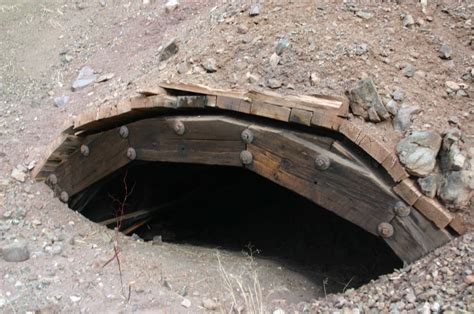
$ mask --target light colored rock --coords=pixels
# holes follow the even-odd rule
[[[73,295],[71,296],[70,297],[71,302],[76,303],[80,301],[82,299],[80,298],[82,297]]]
[[[189,308],[191,305],[191,301],[188,299],[186,298],[185,297],[181,303],[182,306],[186,308]]]
[[[73,91],[77,91],[77,90],[85,87],[95,82],[97,78],[97,75],[95,74],[93,69],[89,66],[84,66],[80,71],[75,81],[74,81],[72,85],[72,89]]]
[[[253,3],[250,5],[249,14],[249,15],[253,17],[254,16],[258,16],[260,13],[261,6],[260,3]]]
[[[204,298],[202,301],[202,305],[204,308],[212,311],[215,310],[219,307],[219,303],[218,303],[213,300],[209,298]]]
[[[356,46],[355,53],[356,55],[360,56],[367,53],[369,49],[367,44],[363,43],[364,44],[360,44]]]
[[[277,89],[281,87],[282,85],[281,81],[271,78],[273,79],[268,79],[267,83],[267,87],[274,89]]]
[[[412,121],[412,115],[413,115],[420,112],[421,111],[420,107],[406,104],[403,104],[397,112],[393,120],[393,126],[395,130],[399,132],[403,132],[411,125]]]
[[[403,90],[398,89],[394,91],[391,95],[394,100],[399,101],[403,101],[405,96],[405,94]]]
[[[455,82],[451,81],[446,81],[445,83],[448,88],[454,91],[456,91],[460,89],[460,85]]]
[[[396,147],[397,154],[401,162],[410,174],[421,177],[424,177],[428,175],[433,171],[436,164],[436,157],[441,146],[441,136],[437,133],[433,131],[415,131],[400,141]]]
[[[410,27],[414,25],[415,23],[415,21],[411,14],[404,14],[402,22],[404,27]]]
[[[280,56],[281,55],[282,55],[284,51],[290,47],[290,42],[288,38],[287,37],[283,37],[279,39],[275,49],[276,54]]]
[[[438,187],[439,180],[439,176],[435,174],[431,174],[423,178],[419,178],[417,181],[419,186],[422,193],[431,198],[435,198]]]
[[[376,122],[383,120],[389,119],[390,115],[380,99],[380,97],[373,82],[370,78],[365,78],[357,82],[355,87],[348,91],[348,95],[350,99],[350,106],[351,110],[354,115],[363,117],[364,119]],[[369,109],[372,108],[371,117],[369,115]],[[374,114],[374,110],[377,114],[375,118]]]
[[[466,208],[468,205],[470,200],[473,196],[473,191],[470,185],[471,182],[474,178],[474,170],[468,171],[452,171],[445,173],[441,181],[440,186],[438,190],[438,196],[441,200],[448,208],[461,209]]]
[[[276,314],[284,314],[286,313],[283,309],[279,308],[278,308],[271,313]]]
[[[21,182],[25,182],[27,175],[26,173],[17,167],[13,169],[11,173],[11,177],[17,181]]]
[[[17,241],[19,242],[14,242],[6,245],[0,248],[0,252],[3,259],[7,262],[20,262],[28,260],[30,258],[30,254],[27,245],[27,243],[23,241]]]
[[[281,59],[282,58],[275,53],[273,53],[270,58],[269,63],[270,61],[270,65],[272,68],[276,68],[279,63]]]
[[[168,0],[165,5],[165,11],[168,13],[175,11],[179,6],[179,2],[176,0]]]
[[[107,73],[105,74],[104,74],[98,77],[96,81],[98,83],[105,82],[110,80],[116,75],[113,73]]]
[[[453,52],[451,47],[445,43],[444,43],[440,46],[439,50],[439,54],[440,58],[445,59],[451,59],[452,53]]]
[[[399,109],[398,104],[397,102],[391,99],[386,103],[386,105],[385,106],[387,110],[391,115],[395,116],[398,112]]]
[[[406,64],[404,68],[402,69],[403,75],[409,78],[413,77],[415,75],[416,71],[416,70],[413,65],[409,64]]]
[[[213,73],[217,71],[217,63],[215,59],[213,58],[208,58],[207,60],[202,63],[202,67],[209,73]]]
[[[365,20],[371,19],[374,15],[373,13],[366,11],[364,11],[360,10],[356,12],[356,16]]]
[[[70,98],[69,96],[65,95],[63,96],[55,97],[54,100],[54,105],[59,108],[61,108],[65,106],[68,102]]]

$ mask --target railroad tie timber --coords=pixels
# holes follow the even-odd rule
[[[410,263],[449,241],[453,235],[462,234],[465,230],[461,217],[452,215],[437,201],[422,195],[392,150],[380,143],[363,129],[347,119],[348,101],[346,97],[324,96],[285,96],[270,92],[214,89],[203,85],[165,82],[158,86],[138,91],[138,95],[111,103],[81,114],[52,143],[34,171],[35,178],[46,181],[63,202],[80,201],[82,208],[89,198],[81,195],[87,188],[133,161],[154,161],[192,163],[240,167],[258,174],[308,199],[373,234],[381,237],[403,261]]]

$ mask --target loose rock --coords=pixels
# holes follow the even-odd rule
[[[161,50],[159,60],[161,61],[165,61],[172,57],[174,55],[178,53],[179,49],[177,42],[177,41],[175,38],[171,40],[168,43],[161,47]]]
[[[361,11],[357,11],[356,14],[357,17],[367,20],[373,17],[374,14],[370,12],[359,10]]]
[[[412,122],[412,115],[421,112],[420,107],[411,105],[403,104],[397,112],[393,120],[393,126],[396,131],[401,132],[405,131],[411,124]]]
[[[474,175],[473,171],[452,171],[446,173],[443,177],[438,192],[438,196],[445,205],[450,208],[459,209],[466,208],[469,203],[471,198],[473,195],[473,191],[470,187],[470,182],[474,179]]]
[[[165,11],[168,13],[175,11],[179,6],[179,2],[176,0],[168,0],[165,5]]]
[[[391,115],[395,116],[398,112],[399,108],[397,102],[391,99],[392,100],[389,100],[385,106],[387,110]]]
[[[280,38],[276,46],[275,51],[278,56],[282,55],[284,51],[290,47],[290,43],[288,38],[287,37],[283,37],[281,38]]]
[[[410,174],[421,177],[424,177],[430,174],[434,169],[436,162],[436,157],[441,146],[441,136],[437,133],[433,131],[415,131],[403,139],[397,144],[396,149],[400,161],[405,167]]]
[[[212,311],[217,309],[219,306],[219,304],[211,299],[207,298],[204,298],[202,301],[202,306],[207,309]]]
[[[258,16],[260,13],[260,4],[258,3],[253,3],[250,5],[249,14],[251,16]]]
[[[399,101],[403,101],[405,96],[405,93],[401,90],[398,89],[394,91],[391,95],[394,100]]]
[[[423,178],[419,178],[417,181],[419,186],[422,193],[431,198],[435,198],[436,194],[438,188],[439,176],[435,174],[431,174]]]
[[[439,49],[439,55],[441,59],[451,59],[452,53],[453,52],[451,47],[445,43],[443,43]]]
[[[19,242],[14,242],[5,246],[0,249],[1,254],[3,259],[8,262],[20,262],[28,260],[30,258],[30,254],[26,242],[21,241]]]
[[[217,71],[217,67],[216,60],[212,58],[208,58],[205,62],[202,63],[203,68],[209,73],[213,73]]]
[[[410,78],[414,76],[416,72],[416,69],[410,64],[406,64],[402,71],[404,76]]]
[[[414,18],[409,14],[405,14],[403,17],[403,18],[402,22],[404,27],[410,27],[414,25],[415,23]]]
[[[278,65],[281,59],[282,58],[275,53],[273,53],[269,60],[270,62],[271,67],[274,68]]]
[[[17,181],[21,182],[25,182],[27,176],[25,172],[17,167],[13,169],[11,173],[11,177]]]
[[[92,68],[88,66],[84,66],[80,71],[76,79],[73,83],[72,85],[72,89],[73,91],[77,91],[77,90],[85,87],[95,82],[97,78],[97,77]]]
[[[186,308],[189,308],[191,305],[191,301],[189,299],[185,298],[181,303],[182,306]]]
[[[356,55],[360,56],[368,52],[368,45],[364,43],[362,44],[360,44],[356,46],[355,53]]]
[[[267,85],[269,88],[276,89],[280,88],[282,85],[281,81],[280,81],[276,79],[270,79],[267,81]]]
[[[61,108],[65,106],[68,102],[70,98],[69,96],[65,95],[64,96],[56,97],[54,99],[54,105],[59,108]]]
[[[383,120],[389,119],[390,116],[384,105],[382,103],[379,95],[373,82],[370,78],[364,78],[366,79],[359,80],[354,88],[348,91],[348,95],[350,99],[350,108],[354,115],[363,117],[364,119],[376,122]],[[370,115],[369,114],[369,108],[373,108]],[[373,115],[375,111],[377,115]]]

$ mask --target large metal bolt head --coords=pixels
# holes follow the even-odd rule
[[[173,129],[176,134],[178,135],[182,135],[186,132],[184,124],[180,121],[175,121],[173,125]]]
[[[130,147],[129,149],[128,147],[127,153],[127,157],[131,160],[135,160],[136,156],[136,152],[135,149]]]
[[[119,133],[121,137],[125,139],[128,138],[129,134],[129,129],[125,126],[121,126],[119,130]]]
[[[247,150],[245,150],[240,153],[240,159],[242,163],[242,164],[247,165],[251,164],[253,160],[253,156],[251,152]]]
[[[395,214],[400,217],[404,217],[409,216],[409,215],[411,211],[410,206],[401,201],[400,201],[395,204],[394,209]]]
[[[315,158],[315,167],[320,170],[327,170],[330,166],[330,160],[327,156],[323,155],[320,155]]]
[[[254,136],[253,132],[251,130],[247,129],[244,129],[241,134],[241,138],[243,142],[249,144],[253,142]]]
[[[59,198],[63,203],[67,203],[69,199],[69,196],[67,192],[66,191],[62,191],[60,194]]]
[[[381,237],[388,238],[392,236],[394,232],[393,226],[389,223],[382,222],[384,223],[380,223],[378,227],[378,232]]]
[[[86,145],[81,145],[80,150],[81,154],[85,157],[89,156],[90,152],[90,150],[88,146]]]
[[[56,185],[58,181],[58,180],[55,174],[50,174],[48,178],[48,182],[52,185]]]

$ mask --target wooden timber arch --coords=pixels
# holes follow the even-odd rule
[[[139,95],[81,114],[51,145],[33,172],[36,178],[47,182],[63,202],[82,197],[80,193],[96,182],[135,160],[192,163],[243,167],[295,192],[373,234],[381,237],[404,262],[410,263],[449,241],[453,236],[464,233],[464,227],[460,218],[449,213],[435,200],[422,195],[394,154],[355,124],[345,118],[348,112],[348,101],[343,97],[315,96],[284,96],[268,92],[218,90],[199,85],[163,83],[158,88],[139,91]]]

